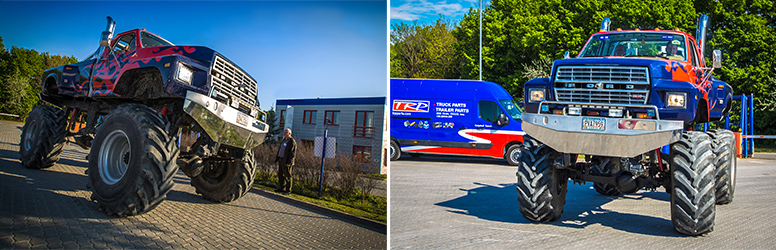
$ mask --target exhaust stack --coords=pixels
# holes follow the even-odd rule
[[[607,17],[605,17],[602,21],[600,31],[609,31],[610,29],[610,24],[611,22],[609,18]]]
[[[109,46],[110,42],[113,37],[114,32],[115,28],[115,21],[109,16],[107,16],[107,25],[105,31],[101,32],[100,45],[103,46]]]
[[[707,31],[706,32],[708,25],[709,27],[710,22],[707,15],[705,14],[704,14],[699,17],[697,24],[696,33],[696,37],[695,37],[698,44],[697,44],[700,49],[700,54],[705,57],[705,46]]]

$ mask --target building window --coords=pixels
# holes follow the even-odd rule
[[[305,110],[304,113],[303,124],[316,124],[315,122],[317,114],[317,111],[313,110]]]
[[[356,118],[354,130],[354,137],[372,138],[374,135],[374,130],[373,121],[374,111],[356,111]]]
[[[285,114],[286,110],[282,110],[280,111],[279,122],[279,127],[282,131],[284,129],[285,121]]]
[[[325,111],[325,124],[329,125],[333,125],[338,126],[339,124],[339,117],[340,111]]]
[[[306,140],[302,139],[301,141],[301,145],[304,147],[314,148],[312,147],[314,147],[314,143],[316,143],[312,140]]]
[[[371,152],[372,148],[370,146],[366,146],[354,145],[353,148],[353,160],[359,162],[367,163],[371,161]]]

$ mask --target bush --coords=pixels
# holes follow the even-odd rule
[[[364,168],[367,164],[352,160],[353,156],[339,151],[335,159],[326,159],[324,169],[323,182],[326,193],[341,198],[362,194],[366,195],[380,183],[379,179],[365,176]],[[303,195],[317,197],[321,171],[320,166],[322,158],[314,156],[314,148],[310,146],[305,146],[299,143],[294,166],[291,171],[294,179],[294,192]],[[261,183],[268,186],[276,186],[277,180],[277,165],[274,161],[279,145],[275,143],[264,143],[254,149],[257,162],[257,180]]]

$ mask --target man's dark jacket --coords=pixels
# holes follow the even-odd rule
[[[285,164],[289,164],[294,165],[294,162],[296,153],[297,145],[294,139],[293,138],[289,138],[288,142],[285,149],[284,160],[285,158]],[[278,156],[281,146],[276,154],[275,162],[279,162],[279,158]],[[282,140],[281,143],[282,145]]]

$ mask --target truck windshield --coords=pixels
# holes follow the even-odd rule
[[[639,57],[658,57],[675,60],[686,60],[687,53],[684,36],[680,34],[672,33],[640,32],[623,32],[621,33],[608,33],[596,35],[592,37],[583,49],[580,57],[603,57],[608,56]]]
[[[520,120],[521,118],[521,114],[522,112],[518,106],[514,104],[515,103],[511,100],[500,100],[501,105],[503,106],[511,117],[516,120]]]
[[[175,46],[173,44],[166,40],[156,35],[152,34],[148,32],[142,31],[141,34],[141,41],[144,48],[152,47],[173,46]]]

